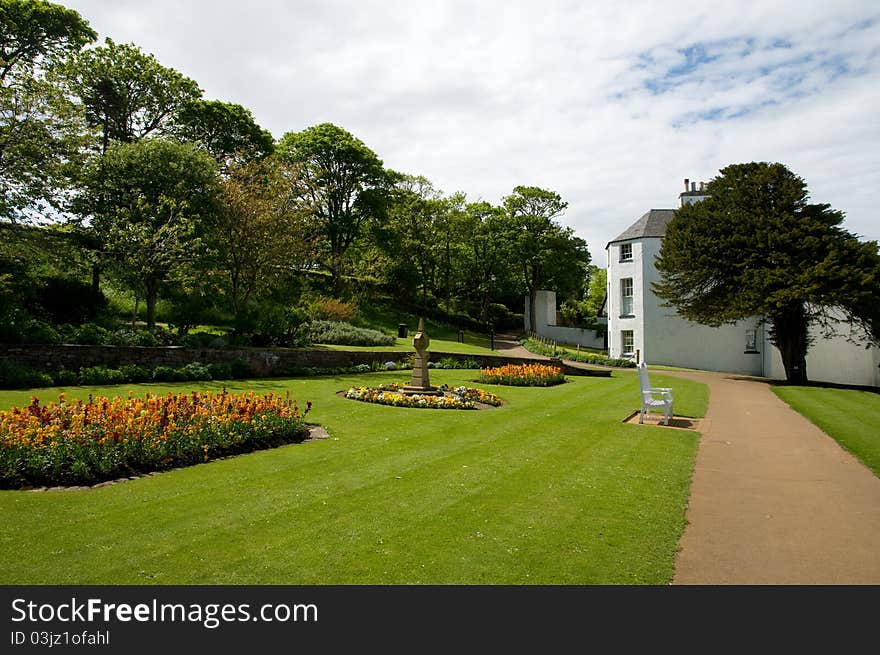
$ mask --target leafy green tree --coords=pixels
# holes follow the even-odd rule
[[[238,325],[253,299],[268,294],[292,272],[302,267],[308,256],[310,245],[305,234],[310,207],[302,201],[305,191],[299,188],[301,178],[298,167],[274,157],[234,164],[220,184],[217,212],[212,232],[213,249],[216,254],[216,270],[219,274],[219,287],[229,301]]]
[[[435,189],[430,181],[421,176],[398,174],[393,196],[388,212],[388,223],[396,238],[389,244],[398,262],[398,270],[403,266],[411,268],[415,274],[406,276],[416,282],[420,289],[423,306],[428,304],[428,293],[436,288],[438,270],[442,253],[441,216],[445,210],[443,194]]]
[[[80,200],[80,210],[90,218],[95,231],[133,290],[146,299],[148,328],[155,327],[157,294],[162,284],[172,280],[184,284],[203,250],[206,225],[214,210],[216,164],[209,156],[192,145],[154,139],[145,139],[138,142],[113,146],[87,169],[84,176],[85,194]]]
[[[267,156],[274,150],[274,140],[271,134],[257,125],[250,111],[241,105],[218,101],[194,100],[183,106],[174,116],[173,134],[179,139],[195,143],[207,150],[223,168],[234,163]]]
[[[752,163],[730,165],[708,184],[709,197],[699,203],[686,205],[676,211],[669,224],[656,265],[663,277],[654,286],[656,293],[688,320],[715,327],[751,317],[764,317],[770,327],[769,336],[781,355],[788,382],[801,384],[807,381],[806,357],[811,341],[810,328],[816,326],[825,338],[836,333],[845,324],[858,340],[878,342],[880,333],[880,257],[876,241],[863,242],[840,226],[845,215],[826,204],[809,204],[806,182],[779,163]]]
[[[145,137],[167,134],[170,130],[175,114],[201,96],[201,91],[196,82],[173,69],[161,65],[153,55],[145,53],[133,44],[118,44],[107,37],[104,45],[83,51],[72,65],[69,71],[74,80],[73,86],[86,108],[89,122],[101,131],[101,152],[105,153],[112,143],[129,143]]]
[[[156,59],[133,44],[118,44],[108,38],[104,45],[84,51],[67,66],[67,74],[72,81],[71,86],[84,105],[88,123],[100,132],[100,156],[104,155],[113,144],[130,143],[149,136],[160,136],[169,132],[177,112],[200,97],[201,91],[196,83],[175,70],[162,66]],[[104,244],[98,239],[94,239],[97,248],[92,252],[93,266],[92,285],[94,294],[98,295],[100,277],[104,256]]]
[[[342,278],[348,267],[346,256],[350,248],[360,240],[367,223],[383,214],[388,179],[381,160],[361,141],[345,130],[329,123],[324,123],[296,133],[285,133],[278,145],[278,153],[287,161],[300,165],[309,203],[312,207],[316,234],[320,237],[320,247],[317,254],[319,263],[331,274],[334,289],[340,291]]]
[[[507,221],[506,232],[512,258],[518,268],[521,284],[529,296],[530,330],[537,331],[535,304],[537,291],[542,288],[553,286],[564,295],[575,293],[582,287],[586,276],[586,267],[590,262],[590,256],[585,241],[573,235],[573,229],[561,227],[555,220],[567,209],[567,204],[557,193],[536,187],[517,186],[503,201]]]
[[[56,72],[63,62],[97,37],[95,33],[78,13],[56,4],[26,0],[1,0],[0,5],[0,217],[15,221],[25,219],[41,202],[59,206],[59,191],[69,185],[69,165],[76,162],[87,137],[81,109],[69,99],[64,78]]]
[[[51,66],[61,61],[96,39],[97,35],[77,12],[53,3],[30,0],[1,0],[0,5],[0,80],[4,81],[24,71],[28,75],[34,65]]]
[[[472,297],[476,301],[478,318],[483,322],[489,322],[488,305],[498,300],[497,293],[501,290],[513,286],[510,273],[513,268],[510,264],[510,251],[505,234],[506,218],[504,210],[485,201],[466,205],[463,221],[463,234],[461,243],[464,247],[459,260],[459,270],[463,273],[460,285],[460,294]]]
[[[593,317],[597,317],[607,292],[607,273],[606,269],[590,265],[590,275],[587,292],[587,296],[584,301],[583,306],[586,315]]]

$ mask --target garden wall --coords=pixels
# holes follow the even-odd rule
[[[413,351],[355,351],[271,348],[209,349],[187,349],[179,347],[126,347],[64,344],[60,345],[0,345],[0,357],[15,364],[46,372],[64,369],[76,371],[83,367],[100,366],[115,368],[128,364],[152,368],[159,366],[181,367],[193,362],[208,364],[230,363],[237,359],[246,363],[255,377],[281,375],[294,369],[311,368],[340,368],[376,362],[401,361],[413,355]],[[534,363],[534,359],[498,356],[453,354],[440,352],[430,352],[430,359],[435,362],[445,358],[478,361],[482,367],[516,363]],[[577,375],[585,374],[583,370],[565,367],[568,374]],[[558,360],[554,360],[559,365],[563,364]]]
[[[536,335],[562,344],[606,350],[605,336],[592,329],[573,328],[556,325],[556,291],[538,290],[536,300]],[[525,296],[524,327],[526,334],[531,332],[529,296]]]

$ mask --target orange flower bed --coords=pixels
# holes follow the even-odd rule
[[[558,367],[539,364],[524,364],[522,365],[510,365],[494,368],[481,369],[479,379],[481,383],[517,386],[548,386],[563,383],[565,379],[563,370]]]
[[[64,485],[87,484],[142,473],[198,463],[218,457],[275,446],[303,439],[307,433],[304,418],[312,403],[302,412],[290,398],[273,395],[197,392],[138,398],[100,397],[68,402],[62,393],[58,401],[42,405],[35,396],[29,406],[0,412],[0,488],[14,488],[31,485]]]

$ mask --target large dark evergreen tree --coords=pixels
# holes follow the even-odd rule
[[[656,265],[663,278],[654,287],[656,293],[688,320],[715,327],[755,316],[766,317],[772,342],[780,352],[789,383],[807,382],[806,357],[811,340],[810,327],[817,327],[824,337],[842,332],[864,342],[880,343],[880,257],[877,242],[864,242],[840,226],[845,215],[826,204],[809,204],[806,182],[779,163],[753,163],[730,165],[708,184],[708,199],[678,209],[669,224]]]

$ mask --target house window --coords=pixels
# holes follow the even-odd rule
[[[748,329],[750,330],[746,330],[746,334],[745,353],[757,353],[757,331],[753,329]]]
[[[625,244],[621,244],[620,249],[620,262],[632,261],[633,257],[632,252],[632,243],[627,243]]]
[[[626,356],[630,356],[634,354],[634,331],[630,330],[625,330],[621,332],[622,355]]]
[[[621,316],[633,316],[633,278],[623,278],[621,281]]]

